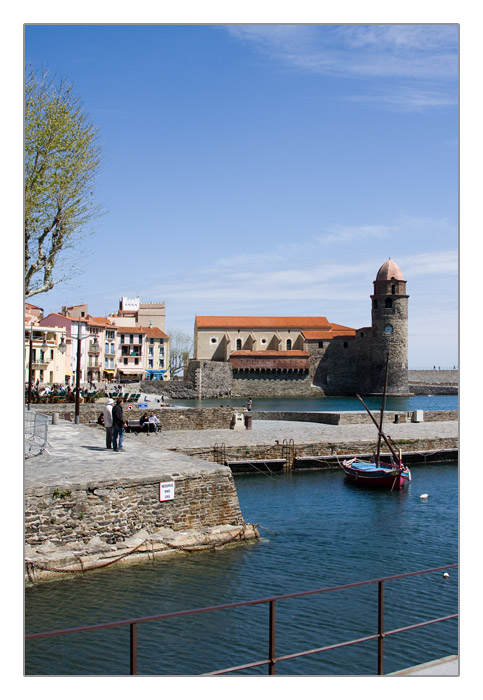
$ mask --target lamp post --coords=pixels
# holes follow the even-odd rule
[[[31,409],[32,395],[32,375],[33,367],[32,369],[33,359],[33,323],[30,324],[29,343],[29,360],[28,383],[28,406],[27,410],[30,411]],[[39,348],[44,352],[49,348],[44,337],[43,345]]]
[[[100,347],[98,343],[98,338],[97,334],[89,334],[81,337],[80,326],[79,327],[77,336],[66,333],[61,337],[61,341],[58,347],[59,351],[63,354],[65,353],[67,347],[64,339],[64,335],[69,338],[73,339],[77,339],[76,377],[75,402],[75,423],[80,424],[80,382],[81,350],[81,341],[93,337],[95,339],[92,345],[92,352],[97,355],[100,353]]]

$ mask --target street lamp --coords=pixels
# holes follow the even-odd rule
[[[32,393],[32,381],[33,347],[33,323],[30,324],[29,343],[29,362],[28,385],[28,411],[32,410],[31,409]],[[44,352],[48,350],[48,346],[46,342],[45,335],[44,339],[40,349]]]
[[[75,411],[75,423],[80,424],[80,375],[81,341],[93,337],[95,338],[90,351],[97,355],[100,353],[100,347],[98,343],[98,338],[97,334],[92,334],[81,336],[80,329],[77,336],[66,333],[61,337],[61,341],[58,347],[59,351],[63,354],[65,353],[67,347],[64,339],[64,335],[69,338],[73,339],[77,338],[77,361],[76,368]]]

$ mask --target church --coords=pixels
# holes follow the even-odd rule
[[[218,316],[197,316],[195,320],[194,341],[194,365],[207,368],[223,367],[223,382],[232,377],[234,395],[245,396],[327,396],[363,394],[379,394],[383,392],[386,358],[389,354],[388,394],[401,396],[409,394],[408,379],[408,297],[402,270],[391,258],[378,269],[371,297],[371,326],[355,329],[329,321],[326,317]]]

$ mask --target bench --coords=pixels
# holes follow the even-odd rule
[[[137,434],[140,432],[155,432],[153,424],[149,424],[147,421],[142,427],[139,419],[128,419],[126,426],[126,432],[133,432]],[[157,432],[160,433],[161,431],[161,424],[157,424]],[[143,427],[147,425],[151,425],[153,429],[148,428],[148,431]]]

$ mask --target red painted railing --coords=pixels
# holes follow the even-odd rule
[[[458,613],[428,620],[389,631],[384,629],[384,583],[389,581],[456,568],[459,564],[452,564],[446,566],[336,586],[309,591],[268,597],[256,600],[225,604],[210,607],[167,613],[145,617],[74,628],[35,633],[25,635],[25,640],[30,640],[130,625],[130,675],[137,675],[137,625],[147,622],[247,606],[269,604],[268,641],[268,657],[260,660],[237,666],[214,671],[202,675],[209,676],[219,675],[267,665],[269,675],[275,675],[276,664],[280,662],[377,639],[378,643],[377,660],[377,675],[383,675],[384,655],[384,641],[386,637],[410,630],[458,617]],[[277,657],[276,652],[276,605],[278,601],[364,586],[378,584],[378,617],[377,632],[360,638]]]

